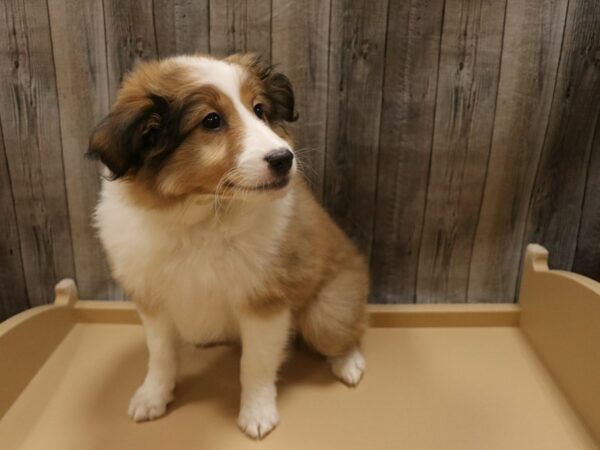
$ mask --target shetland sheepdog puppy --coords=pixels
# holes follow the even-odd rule
[[[177,349],[181,343],[239,342],[241,346],[241,398],[238,425],[250,438],[262,438],[277,425],[276,377],[292,335],[300,335],[309,346],[326,357],[334,375],[350,386],[359,383],[366,365],[358,346],[366,326],[366,304],[369,280],[365,262],[351,241],[320,207],[297,172],[297,163],[291,139],[284,125],[297,119],[290,80],[253,55],[235,55],[221,60],[206,55],[180,56],[138,64],[125,78],[109,115],[97,126],[90,137],[89,154],[101,160],[111,174],[104,178],[94,220],[114,277],[137,306],[144,327],[149,355],[147,376],[130,401],[128,415],[135,421],[153,420],[164,414],[175,388]]]

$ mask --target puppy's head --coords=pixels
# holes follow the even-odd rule
[[[292,87],[286,76],[276,72],[254,55],[235,55],[221,61],[207,56],[184,56],[158,61],[140,63],[125,79],[111,112],[96,128],[90,137],[89,154],[101,160],[111,172],[113,179],[126,179],[161,199],[180,198],[191,194],[236,195],[265,198],[284,192],[297,168],[291,142],[282,124],[296,120]]]

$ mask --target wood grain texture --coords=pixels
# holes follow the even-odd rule
[[[535,171],[541,154],[553,94],[565,20],[567,2],[543,0],[523,1],[508,0],[507,5],[499,87],[491,150],[484,193],[471,260],[468,294],[468,301],[504,301],[515,298],[517,278],[530,197],[533,187]]]
[[[176,54],[208,53],[210,41],[209,28],[209,0],[153,0],[155,30],[158,48],[158,56],[162,58]]]
[[[600,110],[600,3],[581,0],[570,0],[557,81],[543,151],[537,172],[529,212],[527,229],[524,242],[536,242],[545,246],[550,252],[550,267],[570,270],[573,264],[576,248],[591,147]]]
[[[272,59],[274,64],[291,79],[294,90],[297,110],[300,115],[299,121],[290,126],[295,142],[295,151],[301,162],[300,167],[318,199],[322,200],[324,187],[323,183],[327,129],[328,56],[330,8],[330,1],[313,0],[306,2],[299,2],[291,0],[273,0],[272,33],[277,38],[272,41]]]
[[[391,2],[389,7],[385,77],[381,124],[379,162],[377,176],[377,195],[371,264],[373,301],[383,303],[415,303],[417,272],[431,151],[442,23],[444,4],[442,0]]]
[[[576,249],[572,270],[579,273],[600,281],[600,119],[596,124],[595,137],[592,146],[587,178]]]
[[[0,209],[2,216],[0,223],[0,322],[13,315],[28,308],[29,304],[23,271],[23,265],[21,255],[20,242],[9,174],[2,132],[0,127]]]
[[[108,86],[105,46],[104,17],[101,3],[90,1],[82,2],[74,0],[49,0],[49,8],[60,111],[60,121],[65,175],[74,258],[76,281],[81,295],[87,298],[115,298],[118,294],[112,281],[102,248],[91,225],[93,211],[98,197],[100,181],[96,163],[85,158],[89,135],[94,126],[107,114],[109,109]]]
[[[125,73],[133,67],[136,61],[151,58],[158,57],[156,37],[153,24],[154,20],[152,0],[104,0],[104,16],[106,35],[106,49],[108,68],[109,93],[111,104],[114,100],[117,91]]]
[[[45,304],[53,301],[52,285],[61,278],[74,275],[74,269],[61,148],[61,138],[58,120],[59,114],[47,7],[45,0],[24,1],[14,0],[2,2],[0,6],[0,57],[4,63],[0,65],[0,119],[2,123],[6,156],[9,170],[22,255],[24,276],[31,305]]]
[[[208,51],[216,56],[249,51],[260,53],[290,77],[296,94],[299,121],[290,125],[303,169],[316,195],[370,259],[373,302],[514,301],[523,245],[532,239],[550,247],[551,264],[600,278],[600,5],[595,0],[302,0],[8,0],[0,4],[0,131],[5,131],[0,154],[0,238],[0,318],[26,307],[51,301],[54,282],[64,276],[76,276],[83,297],[119,298],[122,294],[111,281],[102,250],[89,224],[99,185],[95,166],[83,158],[89,131],[106,114],[123,77],[140,59]]]
[[[484,187],[491,141],[498,84],[506,1],[494,0],[447,1],[445,8],[437,91],[435,125],[426,207],[419,259],[416,300],[419,304],[443,301],[464,302],[467,296],[471,254]]]
[[[373,2],[363,0],[334,0],[331,7],[328,112],[328,129],[325,172],[326,191],[323,202],[339,224],[359,246],[366,256],[370,258],[373,230],[381,105],[384,69],[387,1]]]
[[[213,55],[222,57],[239,52],[252,52],[260,54],[267,61],[271,61],[271,0],[210,0],[210,51]]]

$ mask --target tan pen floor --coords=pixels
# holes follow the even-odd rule
[[[137,424],[129,420],[126,413],[129,398],[143,378],[147,357],[141,325],[78,322],[60,344],[0,422],[0,449],[85,450],[104,449],[331,449],[558,450],[595,449],[595,444],[517,327],[429,328],[371,328],[363,343],[368,366],[365,377],[357,389],[350,389],[334,379],[323,359],[302,349],[293,349],[281,374],[279,386],[280,425],[262,442],[251,441],[236,428],[236,418],[239,401],[239,350],[234,347],[219,347],[208,349],[186,348],[182,356],[182,377],[166,416],[156,421]],[[4,362],[2,370],[10,370],[10,365]]]

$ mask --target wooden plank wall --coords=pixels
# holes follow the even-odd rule
[[[96,165],[83,157],[90,130],[108,111],[123,76],[138,60],[200,51],[220,56],[234,52],[257,51],[289,75],[295,87],[300,120],[292,128],[303,171],[318,198],[369,258],[373,282],[373,303],[514,301],[524,244],[536,240],[551,249],[551,265],[600,278],[600,4],[595,0],[247,0],[5,0],[0,8],[0,320],[30,306],[51,302],[53,284],[62,277],[75,277],[84,298],[121,298],[121,291],[112,283],[103,253],[90,225],[99,186]]]

